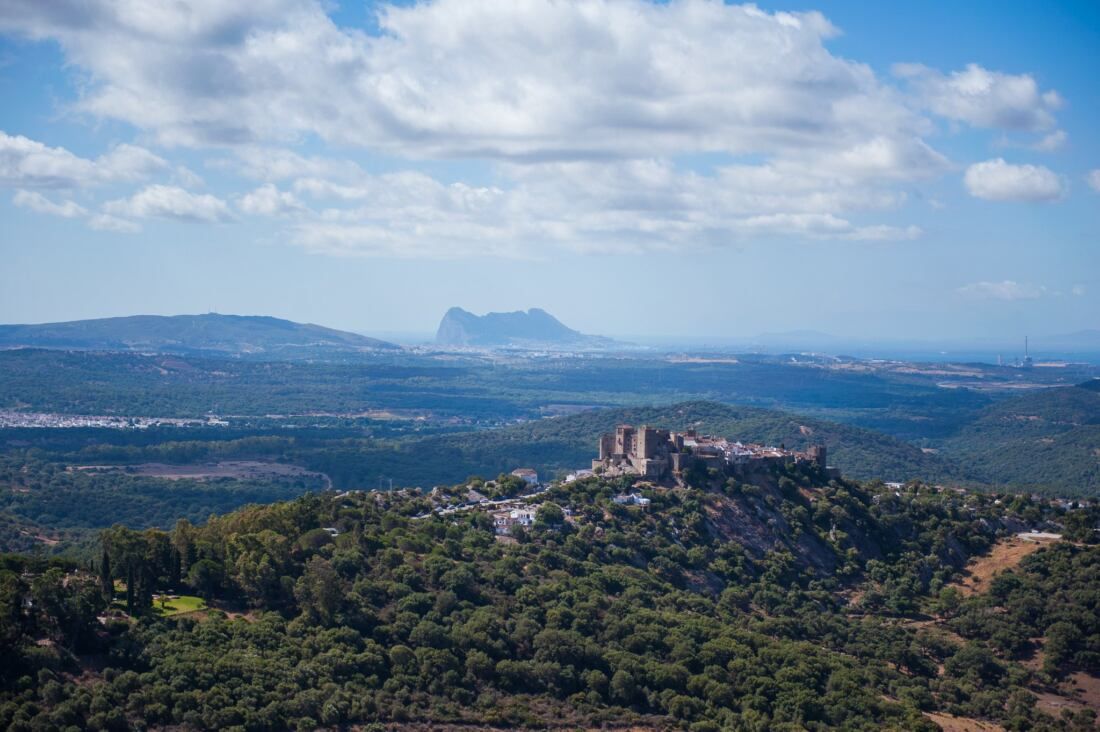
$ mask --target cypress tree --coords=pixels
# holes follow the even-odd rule
[[[132,562],[127,562],[126,590],[126,602],[127,612],[132,615],[134,614],[136,609],[135,604],[135,574]]]
[[[106,546],[104,546],[100,564],[99,573],[101,592],[108,606],[113,599],[114,592],[113,579],[111,570],[110,559]]]
[[[181,578],[181,556],[175,546],[171,546],[169,552],[169,584],[174,591],[179,591]]]

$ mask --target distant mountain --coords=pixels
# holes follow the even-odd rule
[[[536,308],[530,310],[501,313],[491,312],[481,317],[458,307],[453,307],[444,316],[437,331],[436,340],[439,345],[478,347],[539,347],[606,348],[614,345],[615,341],[606,337],[586,335],[567,327],[546,311]]]
[[[348,332],[264,316],[210,314],[200,315],[157,316],[144,315],[31,325],[0,325],[0,347],[29,347],[76,350],[92,350],[206,354],[263,354],[284,356],[303,355],[322,349],[359,350],[374,349],[399,349],[395,344]]]

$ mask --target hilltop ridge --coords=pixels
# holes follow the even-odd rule
[[[50,323],[0,325],[0,347],[27,347],[78,350],[132,351],[195,354],[275,354],[287,356],[313,349],[374,350],[398,350],[399,346],[382,340],[312,324],[305,324],[268,316],[251,316],[209,313],[196,315],[141,315]]]

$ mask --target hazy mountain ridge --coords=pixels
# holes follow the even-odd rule
[[[252,354],[273,353],[284,355],[308,349],[337,349],[352,350],[375,349],[388,350],[399,349],[397,345],[358,334],[266,316],[246,316],[209,313],[198,315],[181,315],[171,316],[143,315],[40,324],[0,325],[0,347],[29,347],[82,350],[139,351],[143,352]]]
[[[452,307],[443,316],[436,334],[436,343],[440,345],[470,347],[546,347],[606,348],[616,344],[611,338],[583,334],[566,326],[549,313],[539,308],[532,308],[527,311],[493,312],[480,316],[458,307]]]

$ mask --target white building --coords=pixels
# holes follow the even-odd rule
[[[528,509],[511,509],[513,510],[497,512],[493,514],[494,526],[495,533],[499,535],[510,535],[516,526],[529,527],[534,524],[536,511]]]
[[[644,497],[637,493],[632,493],[630,494],[620,494],[613,497],[613,502],[620,505],[628,505],[647,506],[651,502],[649,498]]]
[[[522,479],[531,487],[537,487],[539,483],[537,473],[534,469],[528,468],[519,468],[512,471],[511,475]]]

